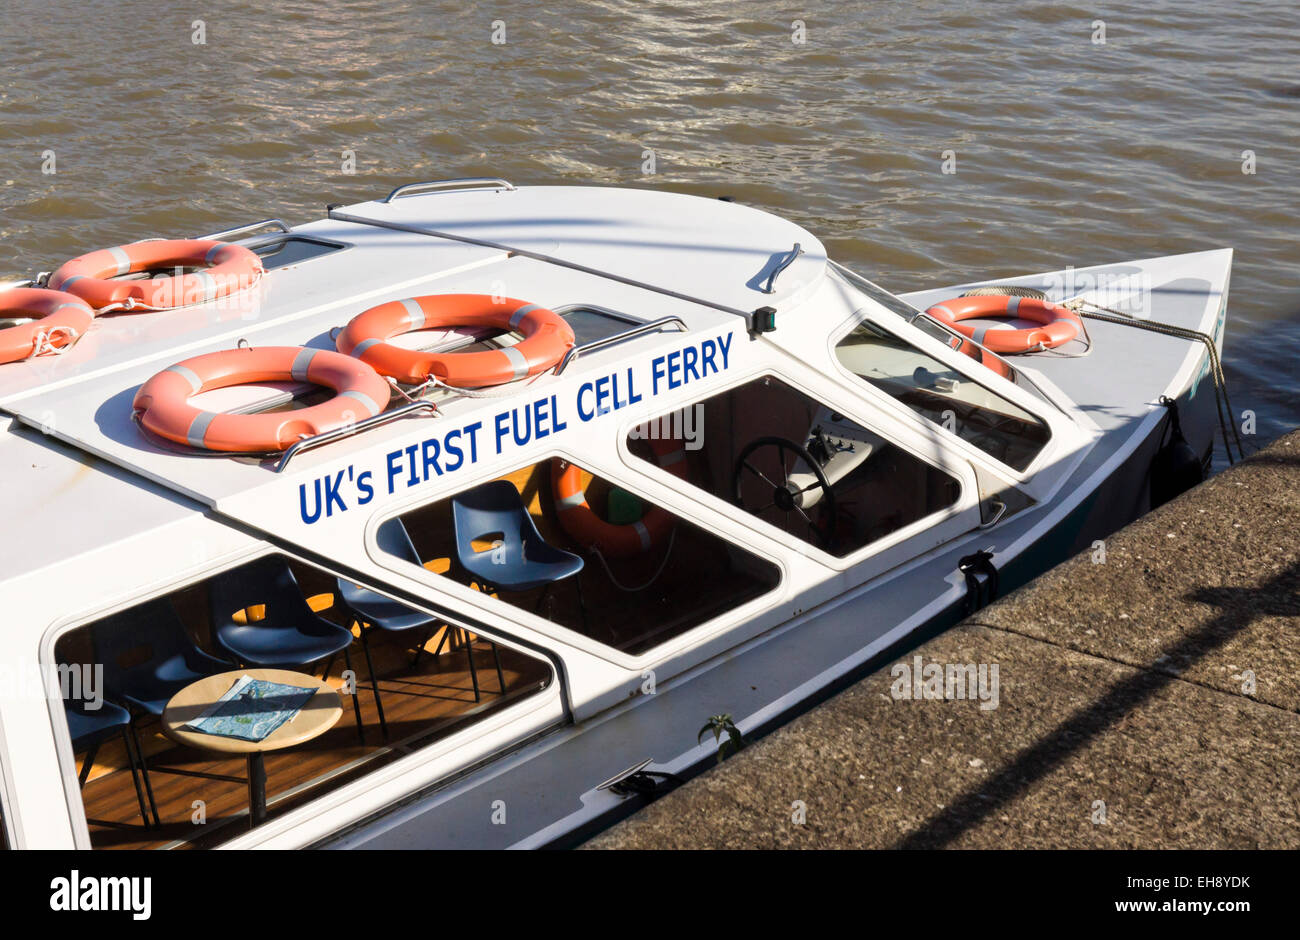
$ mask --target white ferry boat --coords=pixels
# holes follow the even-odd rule
[[[851,680],[887,652],[933,633],[1126,523],[1208,465],[1216,419],[1231,250],[1059,270],[896,296],[830,260],[819,238],[792,222],[728,201],[633,189],[514,186],[500,179],[413,184],[299,227],[272,220],[191,241],[147,241],[39,264],[54,270],[0,293],[0,501],[5,519],[0,584],[0,798],[8,847],[535,847],[573,844],[715,759],[717,743],[699,728],[723,713],[751,737]],[[281,667],[341,690],[342,717],[310,738],[254,759],[167,730],[168,703],[196,682],[260,667]]]

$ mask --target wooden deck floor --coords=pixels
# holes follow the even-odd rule
[[[344,713],[334,728],[313,742],[266,755],[268,819],[429,743],[466,719],[535,691],[549,677],[549,667],[533,658],[503,648],[500,652],[506,690],[499,689],[491,648],[484,640],[473,643],[481,701],[475,702],[466,652],[463,648],[433,656],[426,653],[416,668],[409,667],[413,649],[398,636],[374,631],[371,640],[389,735],[382,738],[375,702],[359,643],[352,650],[365,736],[361,742],[350,695],[344,697]],[[150,778],[162,825],[148,830],[142,824],[133,783],[121,745],[104,745],[82,794],[94,848],[213,847],[247,830],[248,795],[245,760],[177,745],[159,733],[156,721],[141,724],[142,743],[148,758]],[[332,670],[331,685],[341,686],[342,657]],[[438,647],[439,635],[425,645],[430,652]]]

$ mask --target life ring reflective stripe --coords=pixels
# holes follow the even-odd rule
[[[93,321],[94,312],[81,298],[61,291],[35,288],[16,288],[0,292],[0,318],[33,318],[33,322],[11,326],[0,330],[0,363],[9,363],[65,349],[86,332]]]
[[[551,468],[553,490],[559,521],[567,533],[584,548],[595,548],[608,558],[627,558],[646,552],[663,541],[675,527],[678,518],[664,509],[656,506],[648,510],[639,521],[628,524],[614,524],[600,518],[588,504],[582,482],[582,470],[577,465],[561,459],[554,459]],[[679,440],[652,440],[651,444],[661,467],[681,479],[687,478],[687,461],[683,443]]]
[[[375,306],[354,317],[335,339],[338,351],[362,359],[382,374],[408,384],[421,384],[432,376],[450,387],[473,388],[501,384],[540,373],[557,364],[576,340],[569,323],[553,311],[523,300],[476,294],[441,294],[404,299]],[[494,350],[442,354],[400,348],[383,341],[400,334],[423,329],[445,329],[474,326],[488,327],[522,333],[525,339],[514,345]]]
[[[279,451],[301,439],[377,415],[387,407],[391,390],[386,380],[365,364],[332,351],[299,347],[261,347],[227,350],[201,355],[176,364],[150,378],[138,391],[132,404],[144,428],[171,441],[209,450],[233,452]],[[277,381],[304,381],[334,389],[338,394],[328,401],[299,410],[258,414],[233,414],[200,410],[188,402],[197,393],[236,385]]]
[[[954,298],[929,307],[926,314],[951,326],[960,332],[997,353],[1013,354],[1029,352],[1039,347],[1048,349],[1057,347],[1078,337],[1082,330],[1082,322],[1075,312],[1063,306],[1035,298],[1014,297],[1003,295],[982,295]],[[1008,317],[1030,320],[1042,325],[1026,329],[1006,330],[985,327],[976,328],[960,321],[975,318],[993,318]]]
[[[252,286],[264,271],[259,255],[242,246],[213,240],[151,240],[92,252],[66,262],[51,275],[47,286],[78,295],[98,310],[118,303],[145,309],[164,309],[207,302]],[[181,275],[131,280],[112,280],[124,274],[176,267],[200,267],[204,270]]]

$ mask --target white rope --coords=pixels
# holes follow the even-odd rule
[[[1081,331],[1079,336],[1056,348],[1048,348],[1039,343],[1043,348],[1036,353],[1057,358],[1083,358],[1091,355],[1093,344],[1085,322],[1080,318]],[[1079,352],[1071,352],[1063,351],[1063,347],[1073,342],[1078,342],[1084,344],[1084,349]],[[1066,309],[1076,309],[1071,306]]]
[[[260,262],[253,278],[248,284],[235,290],[207,299],[200,299],[184,304],[173,305],[168,307],[159,307],[148,304],[139,299],[130,297],[95,311],[97,316],[120,311],[146,313],[152,313],[196,307],[221,302],[245,293],[258,285],[266,273]],[[187,275],[179,274],[165,277],[160,280],[179,281]],[[168,239],[145,239],[145,241]],[[155,278],[147,278],[151,281],[161,279]],[[200,269],[205,271],[210,265]]]
[[[676,529],[674,528],[670,536],[669,543],[663,559],[654,574],[643,584],[637,587],[627,587],[618,580],[598,547],[592,545],[591,549],[603,566],[607,575],[616,588],[626,593],[637,593],[651,586],[662,574],[671,555],[675,542]]]
[[[411,394],[418,395],[426,388],[433,384],[432,378],[416,386],[412,387],[411,392],[406,391],[394,377],[386,376],[387,381],[397,393],[405,399],[409,403],[414,404],[420,401],[427,401],[427,399],[419,399]],[[433,407],[433,416],[441,416],[441,413],[436,403],[429,402]]]
[[[77,331],[70,326],[55,326],[47,330],[37,330],[33,338],[33,351],[25,358],[34,358],[45,354],[60,355],[67,351],[78,337]],[[54,339],[61,335],[64,339],[63,344],[58,346],[54,345]]]

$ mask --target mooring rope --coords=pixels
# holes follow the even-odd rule
[[[1121,326],[1134,326],[1138,329],[1202,343],[1209,352],[1210,372],[1214,379],[1214,407],[1218,413],[1219,430],[1223,435],[1223,449],[1230,465],[1235,463],[1227,432],[1231,425],[1239,461],[1245,454],[1232,412],[1232,404],[1227,396],[1227,380],[1214,338],[1206,333],[1152,320],[1139,320],[1127,314],[1077,296],[1073,299],[1061,301],[1061,306],[1069,308],[1085,319],[1102,321]],[[962,292],[962,296],[985,296],[990,295],[1021,296],[1038,300],[1048,300],[1048,294],[1034,287],[1023,287],[1015,285],[975,287]],[[1088,335],[1088,351],[1092,352],[1092,336]],[[1082,307],[1092,307],[1090,312]],[[1087,336],[1087,324],[1083,332]]]
[[[1081,317],[1124,326],[1129,326],[1164,335],[1201,342],[1208,351],[1215,392],[1217,414],[1229,465],[1234,464],[1227,428],[1232,427],[1232,436],[1237,448],[1238,459],[1243,459],[1245,455],[1228,396],[1226,381],[1216,343],[1209,334],[1179,326],[1147,320],[1141,320],[1117,310],[1100,305],[1080,297],[1062,301],[1060,305],[1071,309]],[[1008,285],[971,288],[963,292],[963,296],[1004,295],[1047,300],[1047,293],[1036,288]],[[1090,335],[1087,341],[1090,352],[1092,344]],[[1086,305],[1091,311],[1082,310]]]
[[[1212,336],[1203,332],[1174,325],[1147,320],[1140,320],[1118,311],[1081,298],[1077,298],[1061,304],[1075,310],[1081,317],[1135,328],[1164,335],[1200,342],[1206,347],[1210,361],[1218,416],[1227,458],[1230,465],[1235,464],[1229,440],[1228,427],[1232,428],[1232,437],[1237,449],[1239,460],[1245,457],[1244,448],[1238,433],[1216,342]],[[1082,310],[1085,305],[1093,310]]]

